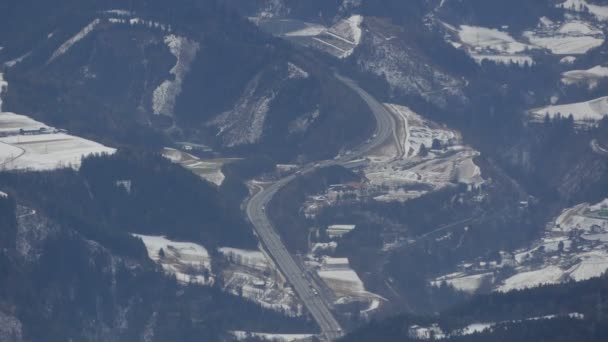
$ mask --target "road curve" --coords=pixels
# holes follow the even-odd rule
[[[595,139],[593,139],[590,143],[590,145],[593,151],[598,154],[603,156],[608,157],[608,149],[601,146],[597,140]]]
[[[312,289],[319,287],[312,278],[304,276],[304,272],[289,253],[266,214],[265,208],[279,190],[297,177],[298,174],[304,174],[320,168],[335,165],[341,165],[345,167],[352,167],[352,161],[363,157],[376,148],[380,146],[391,137],[395,125],[394,120],[386,108],[368,93],[363,90],[351,79],[335,74],[336,79],[357,93],[366,103],[373,113],[376,123],[376,129],[372,138],[366,143],[354,149],[350,153],[335,160],[327,160],[303,166],[297,173],[281,179],[252,196],[246,204],[246,213],[264,247],[273,259],[284,276],[293,288],[319,326],[323,337],[330,341],[343,336],[342,328],[330,310],[331,304],[327,303],[324,297],[315,294]]]

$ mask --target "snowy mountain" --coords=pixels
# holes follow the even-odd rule
[[[606,334],[604,290],[608,256],[606,242],[608,183],[608,64],[608,2],[599,0],[185,0],[75,1],[6,0],[0,8],[0,340],[170,341],[175,340],[243,341],[315,339],[332,340],[352,332],[345,340],[452,340],[456,341],[535,340],[547,335],[557,341],[602,341]]]

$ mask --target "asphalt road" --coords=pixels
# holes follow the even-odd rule
[[[374,134],[368,142],[352,150],[348,154],[334,160],[327,160],[305,165],[299,169],[297,173],[281,179],[257,193],[249,199],[246,208],[246,213],[263,245],[287,280],[291,285],[321,329],[322,336],[331,341],[343,336],[342,328],[331,311],[331,304],[326,301],[325,297],[317,294],[312,290],[320,287],[312,277],[306,277],[304,272],[294,260],[283,243],[266,214],[265,208],[279,190],[298,176],[321,168],[333,165],[341,165],[345,167],[352,167],[357,164],[354,160],[361,158],[390,139],[395,129],[394,119],[384,106],[350,79],[335,74],[336,79],[355,91],[368,105],[374,116],[376,123],[376,129]]]

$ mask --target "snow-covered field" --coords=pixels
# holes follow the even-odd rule
[[[590,23],[578,20],[571,20],[563,23],[554,23],[549,21],[541,22],[537,29],[524,32],[523,35],[532,45],[547,49],[552,53],[558,55],[574,55],[585,54],[590,50],[601,45],[605,38],[603,32]]]
[[[430,283],[434,286],[440,286],[442,282],[444,282],[454,287],[455,289],[472,294],[474,293],[480,288],[484,281],[488,281],[492,282],[493,277],[493,273],[484,273],[471,275],[469,276],[462,272],[456,273],[440,277]]]
[[[562,73],[562,77],[561,82],[567,85],[578,84],[585,84],[591,89],[595,88],[600,80],[604,78],[608,77],[608,67],[598,65],[598,66],[593,67],[586,70],[573,70]]]
[[[286,285],[271,259],[258,250],[245,250],[228,247],[221,247],[217,250],[223,258],[222,269],[216,274],[212,272],[211,257],[206,248],[197,243],[173,241],[163,236],[153,236],[137,234],[132,234],[136,237],[141,238],[151,259],[162,267],[165,273],[176,278],[178,282],[184,284],[213,285],[218,277],[222,280],[223,291],[246,298],[266,308],[279,311],[292,316],[302,315],[302,306],[292,289]]]
[[[2,103],[1,99],[2,93],[8,85],[0,73],[0,168],[4,170],[31,170],[35,171],[50,170],[65,167],[79,168],[82,158],[94,154],[113,154],[115,149],[107,147],[96,142],[67,134],[45,124],[32,119],[26,116],[8,112],[2,112]],[[27,133],[23,131],[37,131]]]
[[[454,47],[462,49],[472,58],[479,63],[485,60],[493,61],[498,63],[523,65],[527,63],[530,65],[534,62],[531,56],[527,52],[537,47],[517,40],[508,33],[497,29],[476,26],[462,25],[457,28],[444,23],[445,27],[452,37],[448,40]]]
[[[596,250],[585,253],[579,254],[580,263],[576,264],[566,271],[570,278],[576,281],[581,281],[600,276],[608,269],[608,252],[605,250]],[[604,243],[607,241],[601,241]]]
[[[95,142],[81,138],[62,133],[49,133],[51,134],[31,135],[17,135],[0,138],[0,163],[2,168],[6,170],[31,170],[35,171],[50,170],[66,167],[79,168],[83,157],[94,154],[111,154],[115,152],[115,149],[106,147]],[[8,113],[0,113],[1,117]]]
[[[222,168],[224,164],[237,160],[236,158],[227,158],[203,160],[191,154],[172,148],[165,148],[163,151],[163,156],[175,163],[178,163],[202,178],[218,186],[222,184],[225,178],[224,174],[222,172]]]
[[[601,97],[596,99],[588,101],[568,104],[552,105],[542,108],[532,109],[530,112],[533,121],[537,121],[542,122],[547,114],[552,118],[556,117],[558,114],[565,118],[572,114],[574,120],[579,124],[591,123],[601,120],[604,116],[608,115],[608,97]]]
[[[189,71],[191,65],[195,58],[200,47],[199,43],[184,37],[172,34],[165,37],[165,43],[168,47],[170,51],[176,58],[176,63],[170,71],[173,78],[165,81],[154,90],[153,94],[152,107],[155,114],[160,114],[172,116],[174,112],[175,104],[177,96],[181,93],[183,79]]]
[[[579,12],[583,12],[587,11],[597,17],[598,20],[604,20],[602,21],[608,20],[608,6],[604,6],[593,4],[588,3],[587,0],[567,0],[557,5],[557,7],[564,8],[564,9]]]
[[[172,241],[163,236],[151,236],[136,234],[132,234],[136,237],[141,238],[148,252],[149,258],[161,265],[163,269],[167,274],[174,275],[179,282],[184,284],[193,283],[204,285],[212,284],[214,281],[211,271],[211,260],[208,252],[203,246],[189,242],[182,242]]]
[[[323,294],[318,294],[332,299],[338,305],[355,302],[363,303],[367,306],[359,312],[366,317],[376,312],[380,307],[382,302],[387,300],[376,294],[367,291],[363,282],[355,270],[350,266],[349,259],[344,257],[334,257],[333,255],[338,244],[334,241],[331,242],[319,242],[313,243],[309,252],[306,256],[304,264],[311,272],[315,272],[323,282],[325,287],[332,294],[328,296],[328,291]]]
[[[318,275],[332,292],[336,298],[336,303],[343,304],[355,301],[363,302],[367,303],[368,307],[360,312],[367,316],[377,310],[385,299],[373,293],[366,291],[364,284],[358,275],[350,266],[347,258],[335,258],[323,256],[321,265],[317,272]],[[340,261],[345,259],[345,263]]]
[[[585,54],[590,50],[603,44],[605,37],[603,31],[591,23],[569,17],[563,22],[554,22],[543,16],[539,21],[537,27],[523,32],[522,37],[513,37],[508,32],[493,28],[466,25],[462,25],[457,28],[448,24],[444,23],[447,34],[447,41],[457,48],[462,49],[472,58],[479,63],[486,60],[507,64],[530,65],[535,63],[530,54],[533,50],[544,49],[556,55],[576,55]]]
[[[50,170],[65,167],[79,168],[82,158],[94,154],[113,154],[116,150],[89,140],[67,134],[45,124],[32,119],[26,116],[2,111],[2,95],[8,85],[0,72],[0,169],[7,170],[31,170],[35,171]],[[37,131],[36,134],[27,133],[23,131]]]
[[[474,47],[476,51],[485,50],[492,51],[501,54],[511,55],[523,52],[534,47],[517,41],[509,34],[500,30],[476,26],[461,25],[458,34],[461,43]]]
[[[323,280],[334,292],[338,297],[347,296],[359,296],[365,294],[365,288],[363,283],[355,271],[351,269],[348,264],[343,267],[345,268],[335,269],[331,269],[321,268],[317,273]]]
[[[0,117],[0,133],[12,133],[10,132],[18,133],[20,129],[27,130],[36,130],[42,128],[50,129],[50,127],[27,116],[13,113],[9,112],[1,112]],[[2,104],[0,101],[0,107]]]
[[[523,272],[517,274],[505,280],[503,285],[498,287],[497,291],[502,292],[507,292],[513,290],[517,290],[535,287],[542,285],[555,284],[562,282],[564,278],[564,272],[557,266],[551,265],[541,269]]]
[[[580,281],[600,276],[608,270],[608,199],[594,205],[583,203],[566,209],[553,221],[547,224],[543,237],[533,243],[527,248],[511,252],[501,252],[501,262],[479,262],[462,264],[458,272],[436,278],[430,283],[437,286],[444,280],[458,289],[471,293],[476,292],[482,282],[478,279],[483,278],[495,291],[506,292],[513,290],[529,288],[547,284],[555,284],[571,280]],[[508,276],[501,278],[501,274],[508,274]]]

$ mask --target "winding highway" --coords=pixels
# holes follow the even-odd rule
[[[334,160],[327,160],[305,165],[294,174],[279,180],[252,196],[246,204],[246,213],[265,249],[273,259],[281,272],[297,294],[321,329],[321,336],[329,341],[342,337],[344,333],[339,323],[331,311],[332,305],[315,291],[319,286],[312,277],[305,277],[305,272],[295,261],[283,243],[280,237],[266,214],[265,208],[279,190],[299,175],[308,173],[321,168],[333,165],[341,165],[345,167],[353,167],[353,161],[365,156],[374,149],[380,146],[392,137],[395,126],[394,118],[383,105],[372,96],[361,88],[351,79],[335,74],[335,78],[358,94],[369,107],[373,114],[376,122],[375,133],[368,142],[359,146],[346,155]]]
[[[593,139],[590,143],[590,145],[593,151],[598,154],[603,156],[608,157],[608,148],[606,148],[602,147],[596,139]]]

